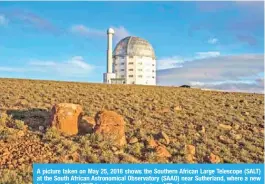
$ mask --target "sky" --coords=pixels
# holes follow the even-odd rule
[[[158,85],[176,86],[185,84],[200,88],[232,91],[264,93],[264,2],[245,2],[241,1],[221,2],[193,2],[0,2],[0,77],[9,78],[23,78],[103,83],[103,74],[106,70],[106,30],[111,26],[115,31],[114,44],[117,44],[119,40],[127,36],[137,36],[149,41],[155,51],[157,62],[157,81]]]

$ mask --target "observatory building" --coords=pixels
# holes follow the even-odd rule
[[[141,38],[132,36],[126,37],[119,41],[112,53],[112,40],[114,32],[113,28],[109,28],[107,32],[108,36],[107,62],[107,73],[104,73],[104,83],[115,84],[131,84],[152,85],[156,85],[156,60],[154,50],[149,42]]]

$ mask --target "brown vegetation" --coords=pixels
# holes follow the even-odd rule
[[[203,163],[264,163],[264,156],[264,102],[263,95],[206,91],[195,89],[167,87],[158,87],[127,85],[112,85],[26,80],[0,79],[0,155],[4,155],[0,159],[0,183],[31,183],[31,163],[79,162],[84,163],[127,163],[150,162],[184,163],[188,162]],[[79,131],[84,126],[90,125],[86,130],[76,135],[65,135],[60,133],[54,128],[49,127],[49,123],[53,105],[59,103],[72,103],[81,105],[84,111],[83,115],[90,118],[82,120],[83,124],[79,126]],[[95,123],[92,119],[102,110],[113,111],[121,115],[125,123],[125,135],[127,144],[122,148],[116,147],[99,134],[92,133]]]

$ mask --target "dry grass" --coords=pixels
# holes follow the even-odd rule
[[[14,139],[13,131],[22,130],[24,126],[29,126],[25,136],[18,140],[22,142],[33,136],[36,144],[44,144],[48,147],[45,153],[49,156],[38,157],[34,160],[27,160],[21,163],[26,167],[31,167],[31,162],[78,162],[89,163],[104,162],[108,163],[131,162],[160,162],[156,158],[153,150],[145,147],[145,140],[151,136],[155,137],[162,131],[166,133],[171,140],[167,147],[172,156],[167,162],[181,163],[185,161],[185,145],[191,144],[196,147],[195,162],[202,163],[209,162],[204,158],[211,153],[218,154],[224,163],[264,163],[264,100],[263,95],[253,94],[215,92],[192,89],[168,87],[159,87],[124,85],[112,85],[43,81],[4,79],[0,79],[0,109],[3,113],[0,119],[0,144],[1,149],[12,147],[12,142],[5,140]],[[136,137],[140,142],[133,144],[128,144],[125,148],[122,155],[110,145],[93,134],[82,135],[70,137],[57,134],[54,130],[48,130],[46,134],[41,133],[37,128],[41,125],[47,128],[47,123],[52,105],[63,102],[81,104],[86,114],[93,116],[99,111],[103,109],[116,111],[123,116],[126,122],[126,138]],[[17,173],[17,178],[22,177],[21,171],[15,172],[17,170],[2,167],[1,172],[8,176]],[[231,129],[223,129],[219,124],[231,125]],[[20,158],[15,153],[11,153],[13,159]],[[165,140],[159,139],[161,143],[165,144]],[[8,125],[11,121],[12,127]]]

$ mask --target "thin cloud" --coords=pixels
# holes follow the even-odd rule
[[[158,70],[162,70],[166,69],[175,68],[182,67],[182,63],[184,63],[185,62],[183,58],[176,56],[172,56],[174,57],[168,57],[159,59],[157,62],[157,68]]]
[[[264,88],[264,78],[257,78],[255,81],[256,84]]]
[[[248,43],[250,45],[255,45],[257,42],[256,38],[250,35],[238,35],[236,36],[239,41]]]
[[[199,59],[202,59],[215,57],[220,56],[220,52],[216,51],[210,51],[208,52],[198,52],[193,56],[188,58],[184,57],[177,56],[167,57],[162,58],[157,60],[157,70],[163,70],[167,69],[178,68],[183,67],[183,63],[188,62],[195,61]]]
[[[5,15],[0,14],[0,26],[3,25],[1,26],[7,25],[9,21],[8,20]]]
[[[235,8],[244,15],[243,16],[237,17],[233,17],[225,21],[217,21],[219,20],[208,18],[210,19],[191,24],[189,31],[189,35],[192,36],[198,31],[215,32],[217,29],[219,33],[231,35],[233,37],[240,43],[246,43],[252,46],[257,44],[260,39],[256,36],[253,35],[257,35],[263,32],[264,28],[264,2],[259,2],[249,1],[247,2],[240,1],[236,2],[197,2],[197,9],[206,13],[208,11],[216,12],[219,11],[225,11],[230,9]],[[245,36],[247,35],[252,35],[252,36]]]
[[[84,25],[80,24],[78,25],[74,25],[70,28],[70,32],[74,34],[88,38],[106,38],[107,32],[107,30],[103,30],[92,28],[90,28]],[[130,34],[126,28],[122,26],[117,27],[111,26],[114,30],[115,31],[114,36],[114,43],[116,43],[122,39],[130,35]]]
[[[72,78],[86,77],[93,72],[96,67],[96,66],[87,63],[82,56],[75,56],[66,61],[61,62],[55,61],[32,60],[25,65],[26,66],[18,67],[10,67],[0,66],[0,71],[2,72],[6,72],[13,73],[11,72],[29,73],[27,72],[36,73],[40,73],[44,74],[48,76],[55,76],[54,80],[55,78],[56,80],[56,76],[65,77],[74,77]]]
[[[124,27],[122,26],[118,26],[120,27],[113,27],[114,31],[115,31],[114,38],[114,43],[117,43],[122,39],[126,37],[131,35],[128,30]]]
[[[220,56],[220,52],[216,51],[211,51],[207,52],[197,52],[196,55],[197,55],[195,59],[201,59],[215,57]]]
[[[23,68],[19,68],[5,67],[3,66],[2,68],[0,65],[0,71],[3,72],[25,72],[25,69]]]
[[[10,23],[12,23],[12,21],[20,21],[24,23],[32,26],[38,29],[45,31],[51,32],[56,34],[60,32],[60,30],[53,24],[48,20],[38,15],[31,12],[20,9],[14,9],[6,11],[5,10],[5,14],[7,18],[8,18]]]
[[[95,29],[92,29],[80,24],[81,25],[73,25],[70,29],[71,32],[78,35],[86,37],[103,37],[107,34],[104,31]]]
[[[202,82],[191,82],[191,84],[193,87],[205,89],[210,90],[214,90],[238,92],[258,93],[264,93],[264,86],[254,81],[245,81],[239,80],[231,81],[227,80],[229,81],[221,81],[204,83]]]
[[[211,44],[216,44],[219,40],[216,38],[212,38],[208,40],[208,43]]]
[[[244,54],[242,55],[220,56],[202,59],[191,61],[193,62],[184,62],[181,68],[177,68],[158,71],[157,74],[158,79],[158,84],[165,85],[181,85],[186,84],[190,85],[193,84],[199,85],[203,88],[209,88],[209,86],[213,89],[221,89],[219,88],[225,89],[225,85],[227,84],[227,89],[230,90],[234,85],[234,88],[240,88],[240,91],[244,89],[237,86],[246,86],[245,91],[249,91],[248,90],[247,86],[252,87],[256,86],[256,91],[261,91],[262,85],[261,87],[262,82],[257,74],[264,72],[264,54]],[[258,76],[254,79],[253,76]],[[220,81],[226,81],[221,83]],[[237,82],[230,82],[235,81]]]
[[[207,1],[209,2],[196,2],[196,5],[197,9],[203,12],[215,12],[223,10],[225,8],[229,8],[229,2],[211,2]]]
[[[29,65],[30,66],[39,67],[46,73],[54,72],[57,74],[64,76],[71,76],[80,77],[86,75],[91,72],[95,68],[94,66],[87,63],[82,56],[75,56],[70,59],[70,60],[62,62],[46,61],[32,61],[28,63]]]
[[[34,60],[36,61],[31,61],[27,64],[34,66],[42,67],[46,67],[55,66],[56,64],[56,63],[52,61],[48,61],[42,62],[44,61],[40,61]]]

